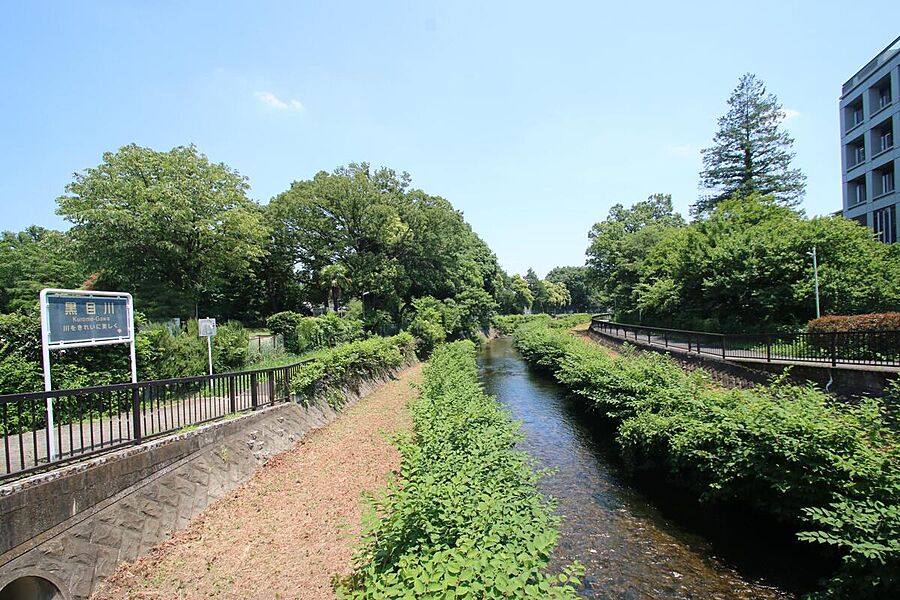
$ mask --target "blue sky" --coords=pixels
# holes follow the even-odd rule
[[[62,228],[66,225],[55,213],[55,200],[75,171],[100,164],[102,153],[133,142],[161,150],[192,142],[215,162],[225,162],[250,179],[252,198],[264,203],[296,180],[357,160],[410,172],[415,186],[449,199],[493,248],[507,271],[522,272],[531,265],[541,274],[559,264],[583,264],[588,229],[617,202],[629,204],[657,192],[671,193],[682,213],[696,199],[701,148],[709,145],[731,90],[743,72],[756,72],[790,112],[787,128],[795,138],[796,163],[809,177],[804,209],[813,215],[840,209],[840,163],[837,104],[842,84],[899,34],[895,2],[540,2],[112,2],[7,2],[0,31],[0,123],[0,230],[17,230],[31,224]]]

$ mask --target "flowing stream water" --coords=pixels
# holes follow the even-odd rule
[[[560,568],[576,559],[586,567],[581,593],[584,597],[611,599],[784,599],[797,597],[786,589],[804,588],[808,582],[793,582],[792,571],[799,569],[792,560],[790,544],[770,549],[752,535],[752,525],[729,530],[718,529],[720,522],[699,534],[704,517],[684,518],[676,507],[678,494],[652,493],[652,500],[635,488],[618,464],[613,443],[614,434],[556,383],[531,371],[516,351],[509,337],[488,341],[478,357],[480,377],[486,392],[495,396],[521,422],[525,438],[520,447],[535,458],[538,467],[555,470],[541,480],[541,491],[558,499],[558,514],[563,517],[559,544],[551,568]]]

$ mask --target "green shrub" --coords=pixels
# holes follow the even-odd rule
[[[865,314],[845,316],[831,315],[809,321],[807,325],[807,331],[814,333],[873,331],[900,331],[900,312],[892,312],[890,313],[883,313]]]
[[[412,306],[414,316],[407,326],[407,330],[417,339],[417,353],[422,357],[429,355],[435,347],[445,341],[448,333],[444,323],[444,313],[441,302],[431,297],[413,299]]]
[[[507,412],[491,397],[484,394],[477,381],[473,343],[466,341],[438,346],[427,365],[420,397],[410,405],[414,434],[399,438],[402,461],[399,477],[389,486],[386,495],[374,502],[356,560],[356,571],[340,584],[338,591],[343,598],[370,599],[407,598],[577,598],[571,583],[580,571],[576,566],[555,577],[544,572],[557,540],[558,518],[552,516],[553,505],[541,496],[536,487],[537,477],[526,454],[513,448],[521,435]]]
[[[703,501],[737,502],[766,512],[798,531],[802,540],[827,544],[842,553],[843,567],[823,592],[841,597],[868,598],[900,596],[900,545],[897,534],[900,511],[900,457],[895,430],[890,429],[882,402],[871,400],[855,405],[841,405],[811,386],[794,386],[781,381],[749,390],[716,388],[701,369],[688,374],[669,358],[657,353],[610,355],[601,347],[585,343],[566,332],[535,324],[518,328],[516,344],[527,361],[553,374],[560,382],[617,425],[617,440],[627,463],[634,469],[668,470],[673,480],[697,493]]]
[[[362,321],[351,317],[341,317],[334,313],[330,313],[319,317],[305,317],[301,314],[289,311],[284,311],[270,316],[266,321],[266,325],[272,333],[282,335],[285,348],[288,352],[299,354],[321,348],[333,347],[340,344],[365,338]]]
[[[337,393],[342,389],[354,386],[366,379],[383,376],[414,358],[415,341],[410,334],[404,332],[389,338],[375,338],[343,344],[317,355],[312,360],[302,363],[292,377],[291,384],[292,393],[299,395],[308,400],[315,397],[325,397],[330,403],[339,402]]]
[[[333,347],[345,343],[363,339],[365,335],[362,321],[346,317],[342,318],[333,312],[319,317],[307,317],[300,320],[296,328],[297,352],[305,352],[321,348]]]
[[[495,315],[492,321],[494,328],[502,335],[507,335],[511,334],[520,326],[527,323],[540,322],[547,322],[551,319],[550,315],[542,313],[537,314],[523,315],[516,314],[512,315]]]
[[[553,328],[565,329],[569,329],[581,324],[591,321],[591,315],[587,313],[578,313],[559,315],[555,317],[544,313],[526,315],[495,315],[492,322],[493,325],[501,335],[511,335],[519,326],[536,323],[541,323]]]
[[[274,334],[282,336],[283,342],[286,350],[293,353],[300,353],[297,336],[297,328],[300,322],[305,318],[302,314],[290,311],[283,311],[269,316],[266,320],[266,327]]]

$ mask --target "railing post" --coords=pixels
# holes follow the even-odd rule
[[[721,345],[722,355],[723,361],[726,357],[726,336],[723,334],[721,337]]]
[[[142,440],[141,406],[139,392],[137,385],[132,391],[132,417],[133,421],[132,425],[133,437],[136,444],[140,444]]]
[[[275,401],[275,370],[273,369],[268,372],[268,404],[273,404]]]
[[[831,365],[836,367],[836,333],[830,333],[830,351]]]
[[[250,373],[251,399],[251,406],[252,410],[256,410],[258,406],[258,376],[256,371]]]
[[[237,411],[236,402],[236,396],[234,376],[229,376],[227,381],[228,381],[229,407],[230,407],[229,412],[233,413]]]
[[[766,337],[766,358],[767,362],[771,362],[771,335],[767,334]]]

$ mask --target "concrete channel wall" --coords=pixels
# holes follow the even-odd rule
[[[296,402],[281,404],[118,451],[12,483],[0,487],[0,600],[80,599],[89,597],[101,580],[112,573],[119,562],[135,560],[177,530],[185,527],[195,515],[248,479],[255,470],[275,454],[290,447],[308,433],[331,422],[339,414],[321,399],[305,405]],[[388,378],[364,382],[345,394],[347,408],[385,382]]]

